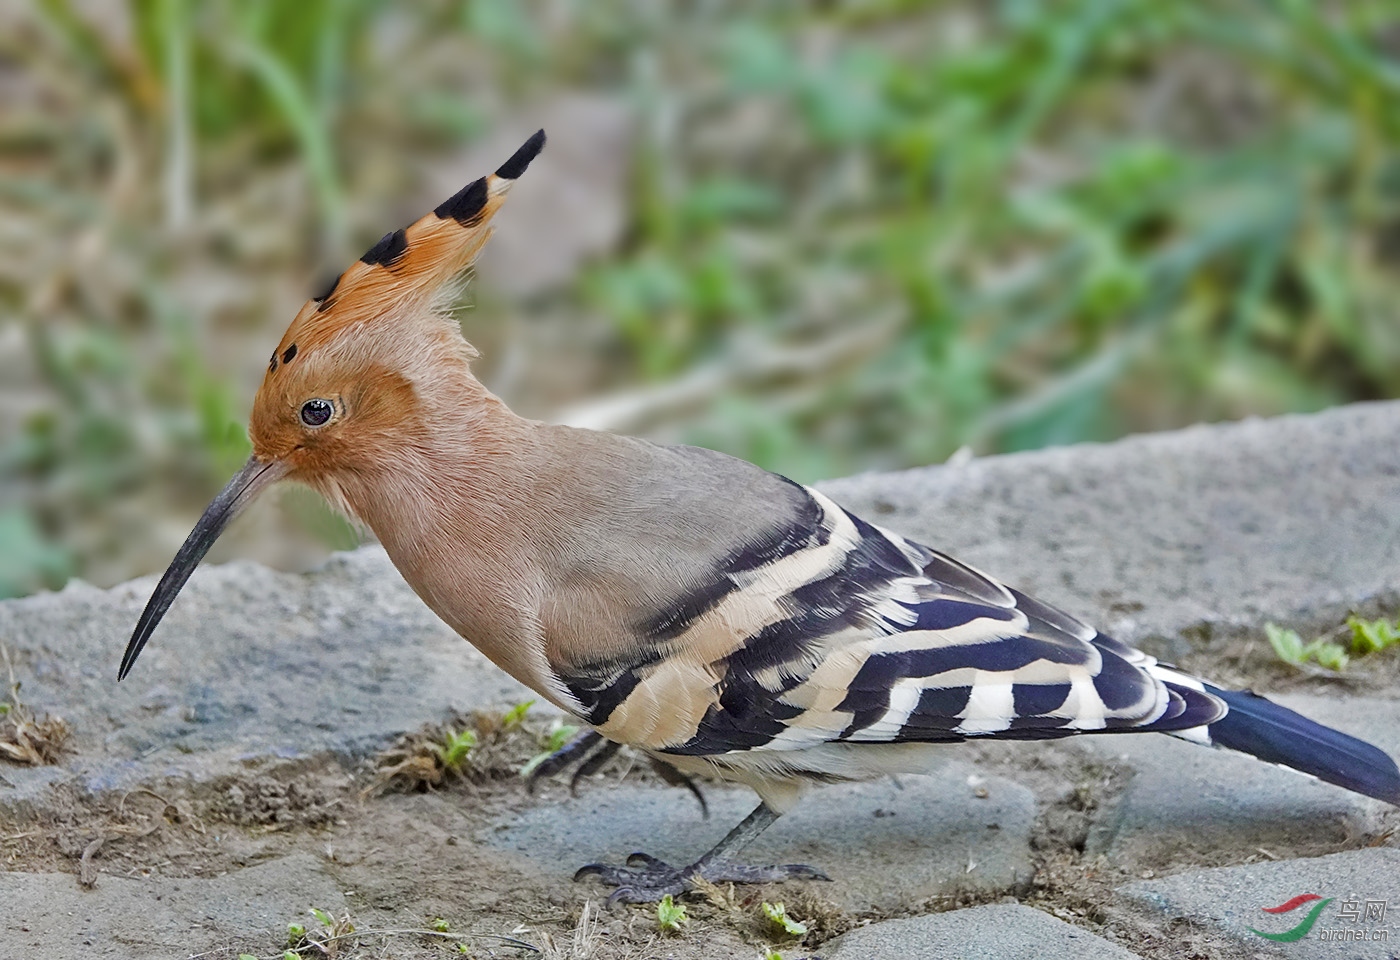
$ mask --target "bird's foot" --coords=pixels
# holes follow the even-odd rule
[[[575,796],[580,782],[603,767],[618,751],[620,744],[606,740],[595,731],[584,731],[537,764],[526,777],[527,792],[533,793],[538,782],[573,766],[574,770],[569,783],[570,794]],[[696,798],[704,818],[708,819],[709,813],[706,799],[693,779],[653,756],[651,760],[654,769],[663,780],[672,786],[683,786]]]
[[[609,908],[617,903],[652,903],[669,894],[675,896],[694,889],[696,877],[712,883],[741,883],[748,884],[778,882],[790,880],[830,880],[828,876],[816,868],[805,864],[745,865],[722,860],[704,861],[679,869],[639,851],[629,856],[624,866],[596,863],[583,866],[574,875],[575,882],[591,875],[605,884],[616,888],[606,901]]]
[[[606,740],[595,731],[587,730],[578,734],[535,766],[526,777],[527,792],[533,793],[539,780],[554,775],[574,765],[575,769],[570,779],[570,795],[576,795],[579,782],[599,769],[616,753],[620,745]]]

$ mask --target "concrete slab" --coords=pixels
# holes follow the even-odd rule
[[[63,716],[73,728],[75,750],[65,765],[66,774],[91,789],[117,788],[164,775],[214,776],[248,759],[333,754],[356,757],[453,709],[470,709],[537,699],[445,626],[409,590],[379,547],[337,555],[320,570],[303,575],[282,574],[250,563],[201,568],[179,597],[126,682],[115,683],[116,667],[130,631],[155,582],[147,577],[103,592],[79,582],[59,592],[0,603],[0,636],[8,645],[27,705]],[[55,771],[5,765],[0,804],[15,805],[42,793]]]
[[[1308,859],[1259,863],[1224,869],[1189,872],[1169,877],[1130,884],[1119,889],[1120,905],[1161,923],[1186,920],[1195,931],[1213,932],[1224,947],[1256,949],[1299,960],[1390,960],[1400,952],[1400,849],[1369,849]],[[1265,912],[1308,894],[1318,897],[1276,914]],[[1268,939],[1253,931],[1280,936],[1295,930],[1300,937],[1291,942]],[[1306,929],[1299,929],[1316,908],[1317,916]]]
[[[294,920],[314,929],[316,924],[306,913],[312,906],[338,916],[346,908],[342,892],[313,856],[297,854],[212,879],[129,879],[102,875],[94,889],[81,889],[74,875],[0,872],[0,958],[12,960],[70,960],[74,957],[166,960],[214,949],[222,956],[236,956],[236,946],[246,944],[250,952],[263,952],[285,941],[287,924]]]
[[[820,885],[821,895],[853,912],[915,910],[931,897],[952,892],[1009,893],[1023,890],[1032,875],[1029,841],[1036,807],[1029,789],[999,777],[977,781],[986,798],[966,782],[973,768],[952,762],[932,776],[817,787],[738,858],[750,863],[797,862],[818,866],[837,882]],[[694,861],[755,806],[758,800],[746,789],[707,789],[711,820],[702,820],[695,802],[681,790],[624,787],[586,792],[565,803],[534,806],[517,815],[502,817],[480,835],[483,843],[520,853],[544,871],[567,877],[585,862],[620,862],[639,849],[679,866]]]
[[[827,960],[886,960],[903,957],[925,960],[1043,960],[1051,957],[1061,960],[1138,960],[1134,953],[1041,911],[1017,904],[997,904],[911,918],[885,921],[851,931],[823,946],[822,955]]]

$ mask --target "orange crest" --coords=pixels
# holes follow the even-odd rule
[[[472,263],[493,232],[489,224],[513,184],[543,148],[546,138],[542,129],[523,144],[495,173],[474,181],[412,225],[387,234],[333,282],[325,293],[308,301],[293,320],[269,362],[268,376],[275,374],[279,365],[291,363],[298,353],[322,345],[347,328],[427,300]]]

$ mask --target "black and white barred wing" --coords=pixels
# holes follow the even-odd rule
[[[628,662],[602,662],[563,678],[591,721],[609,738],[672,755],[713,756],[745,751],[793,751],[832,742],[881,743],[952,741],[985,736],[1037,739],[1091,731],[1146,730],[1181,731],[1211,723],[1225,714],[1225,705],[1193,681],[1158,666],[1152,659],[952,559],[863,521],[816,491],[802,488],[803,507],[795,516],[730,554],[713,574],[640,628],[643,652]]]

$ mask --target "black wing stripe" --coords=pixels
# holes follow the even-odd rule
[[[593,724],[631,723],[630,718],[674,701],[659,684],[681,674],[702,679],[691,687],[689,722],[664,724],[669,742],[639,742],[650,749],[684,755],[710,755],[757,750],[794,750],[834,740],[873,742],[947,741],[982,736],[1040,740],[1089,730],[1186,729],[1208,723],[1224,710],[1218,699],[1162,673],[1151,658],[955,560],[852,516],[820,494],[794,485],[800,492],[790,516],[716,562],[713,575],[680,591],[669,607],[636,627],[645,649],[628,663],[595,664],[563,679]],[[733,630],[740,624],[733,642],[717,643],[715,630]],[[714,660],[693,657],[702,648]]]

